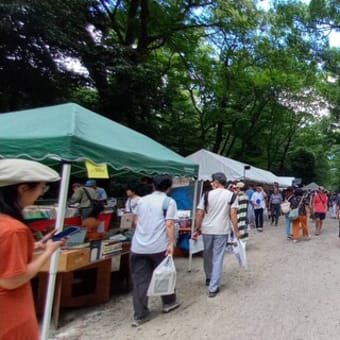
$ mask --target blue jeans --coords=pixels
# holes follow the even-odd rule
[[[206,279],[210,279],[209,288],[208,288],[210,292],[215,292],[219,287],[221,277],[223,268],[223,263],[226,245],[227,235],[217,235],[203,234],[204,252],[203,251],[204,259],[204,268]]]
[[[285,228],[286,236],[289,237],[287,236],[291,235],[291,221],[289,217],[288,218],[288,214],[286,214],[285,217]]]

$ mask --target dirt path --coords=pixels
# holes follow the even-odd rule
[[[57,332],[51,332],[51,339],[83,340],[104,339],[127,340],[139,339],[186,340],[190,339],[225,340],[334,340],[340,339],[340,249],[338,238],[338,221],[330,219],[326,220],[321,236],[313,236],[310,241],[302,241],[295,244],[285,239],[282,217],[278,228],[266,224],[263,233],[251,232],[247,254],[249,266],[247,271],[240,269],[233,254],[226,254],[220,293],[214,298],[207,298],[207,290],[204,284],[204,273],[202,267],[202,258],[198,257],[193,258],[192,271],[188,273],[188,260],[184,258],[175,258],[178,272],[177,288],[178,296],[184,302],[179,309],[169,314],[162,314],[160,299],[152,297],[150,304],[153,320],[137,328],[131,327],[132,306],[131,294],[114,296],[107,304],[64,312],[62,316],[64,321]],[[315,228],[310,224],[311,235]]]

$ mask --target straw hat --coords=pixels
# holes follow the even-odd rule
[[[40,163],[33,161],[21,159],[0,159],[0,187],[8,186],[21,183],[34,182],[53,182],[58,181],[60,177],[58,173],[52,169]]]

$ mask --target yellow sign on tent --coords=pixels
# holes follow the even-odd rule
[[[105,179],[109,178],[109,175],[107,165],[106,163],[98,164],[96,164],[90,161],[86,160],[85,163],[86,168],[87,170],[88,178],[101,178]]]

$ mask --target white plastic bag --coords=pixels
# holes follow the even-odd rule
[[[189,241],[190,247],[190,253],[193,254],[200,252],[204,250],[203,237],[202,235],[199,235],[197,239],[197,240],[190,239]]]
[[[176,270],[172,255],[169,255],[154,269],[151,281],[148,289],[147,296],[157,296],[174,294],[176,283]]]
[[[236,245],[234,246],[233,244],[233,252],[235,255],[241,267],[247,268],[247,264],[246,247],[246,242],[245,242],[241,239],[237,239],[236,241],[235,239]]]

